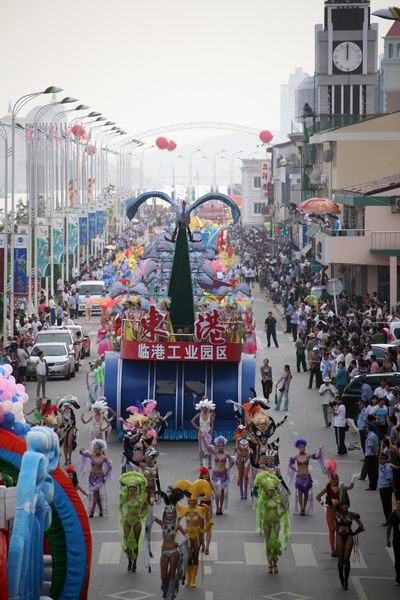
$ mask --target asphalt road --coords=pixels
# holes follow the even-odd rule
[[[381,526],[383,518],[378,492],[365,492],[365,482],[356,481],[355,488],[350,494],[353,511],[360,513],[367,530],[360,536],[361,563],[352,568],[349,592],[342,591],[338,581],[336,560],[330,556],[324,510],[320,505],[314,503],[314,514],[304,517],[292,516],[292,533],[289,545],[279,563],[280,574],[274,576],[268,575],[262,537],[255,533],[255,514],[250,500],[240,500],[238,490],[231,484],[229,513],[216,518],[210,555],[204,560],[204,577],[198,577],[198,588],[194,589],[181,588],[178,598],[182,600],[231,600],[254,599],[285,600],[335,600],[343,595],[349,600],[370,600],[398,598],[398,591],[394,584],[393,559],[385,547],[385,529]],[[136,574],[126,572],[126,558],[121,552],[118,529],[118,476],[120,472],[120,444],[111,437],[108,452],[114,463],[114,479],[107,484],[109,511],[108,516],[91,520],[93,539],[93,554],[90,599],[142,600],[148,598],[161,598],[158,562],[161,537],[156,525],[153,530],[153,552],[155,556],[151,574],[147,572],[140,557]],[[285,472],[288,458],[295,453],[293,442],[299,436],[306,437],[310,451],[316,451],[322,443],[325,447],[326,456],[335,456],[336,449],[333,431],[324,428],[318,393],[307,390],[307,375],[295,373],[295,360],[293,342],[282,330],[278,333],[279,349],[267,349],[262,325],[268,308],[264,300],[258,297],[255,302],[258,345],[257,364],[267,356],[272,364],[274,380],[280,377],[283,364],[289,363],[294,373],[290,394],[289,417],[285,426],[280,429],[281,446],[280,452],[282,471]],[[195,443],[161,443],[159,462],[161,483],[164,489],[179,478],[195,479],[197,470],[197,447]],[[48,396],[53,398],[68,393],[77,395],[83,408],[86,402],[85,380],[87,367],[87,359],[76,378],[67,382],[52,381],[48,383]],[[336,457],[341,480],[348,481],[353,473],[360,470],[361,452],[356,450],[343,457]],[[315,495],[325,484],[325,478],[316,462],[312,467]],[[81,424],[77,448],[89,446],[89,431]],[[32,381],[27,387],[32,399],[35,394],[35,385]],[[84,324],[94,334],[97,326]],[[162,514],[161,506],[154,512]],[[261,391],[259,381],[256,388]]]

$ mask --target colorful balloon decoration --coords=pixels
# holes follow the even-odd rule
[[[30,429],[30,427],[26,422],[23,411],[23,405],[28,402],[28,395],[26,394],[24,385],[20,384],[16,384],[15,379],[12,375],[12,367],[8,364],[0,365],[0,427],[8,430],[20,436],[25,436]]]
[[[163,150],[167,149],[169,144],[168,139],[162,136],[157,138],[155,143],[158,149]]]
[[[272,140],[274,136],[273,135],[271,131],[267,130],[264,130],[259,133],[259,138],[263,144],[269,144]]]
[[[170,152],[174,151],[176,149],[177,145],[175,141],[171,140],[168,143],[167,150]]]
[[[78,124],[73,125],[73,127],[71,129],[72,134],[77,138],[86,139],[87,139],[87,133],[85,129],[82,125],[77,123]]]

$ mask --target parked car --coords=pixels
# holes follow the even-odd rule
[[[84,328],[80,325],[65,325],[66,329],[67,329],[73,333],[75,340],[77,331],[81,334],[82,347],[81,354],[81,358],[83,359],[90,356],[91,352],[91,343],[90,338],[88,334]]]
[[[397,344],[372,344],[371,349],[376,357],[377,361],[380,366],[383,364],[384,356],[387,351],[389,351],[392,359],[398,368],[397,349]]]
[[[66,343],[69,352],[74,352],[74,338],[73,333],[64,327],[53,327],[46,330],[43,330],[38,333],[35,339],[35,343]],[[79,361],[79,357],[75,356],[75,370],[78,371],[80,365]]]
[[[400,344],[400,321],[392,321],[389,325],[389,342],[398,345]]]
[[[343,402],[346,408],[346,416],[354,420],[359,411],[358,404],[361,394],[361,387],[363,383],[368,383],[371,387],[373,391],[378,387],[381,380],[384,379],[391,386],[400,386],[400,373],[396,372],[387,373],[369,374],[357,376],[347,385],[343,393]]]
[[[46,360],[48,367],[48,377],[63,377],[68,381],[71,377],[75,377],[75,356],[74,352],[70,350],[65,343],[55,342],[44,343],[40,342],[34,344],[30,355],[27,361],[27,369],[26,376],[27,380],[36,377],[36,365],[39,359],[38,355],[41,350],[44,354],[44,359]]]
[[[85,311],[85,303],[86,295],[89,294],[90,300],[96,300],[100,298],[105,288],[105,283],[101,280],[88,280],[79,282],[77,286],[77,292],[79,296],[79,313],[84,315]],[[92,315],[99,315],[101,311],[101,308],[99,304],[92,304]]]

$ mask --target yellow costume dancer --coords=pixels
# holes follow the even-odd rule
[[[186,575],[186,585],[192,588],[196,587],[196,578],[199,562],[199,555],[204,546],[204,533],[213,526],[208,521],[208,506],[202,506],[197,504],[200,497],[210,497],[212,494],[212,488],[209,481],[199,479],[192,483],[186,480],[181,480],[175,483],[174,488],[178,488],[191,494],[188,500],[188,506],[184,507],[178,504],[177,508],[179,522],[185,518],[185,531],[189,540],[189,550],[188,563]]]

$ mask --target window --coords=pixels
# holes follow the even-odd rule
[[[388,48],[388,58],[393,58],[393,44],[391,43],[389,43]]]
[[[260,176],[256,176],[254,177],[253,178],[253,188],[256,189],[261,189],[261,178]]]
[[[397,58],[400,58],[400,43],[397,43],[397,47],[396,45],[397,49],[396,51],[397,53]]]
[[[260,215],[264,214],[267,207],[267,206],[265,203],[257,202],[253,204],[253,214],[256,215]]]

